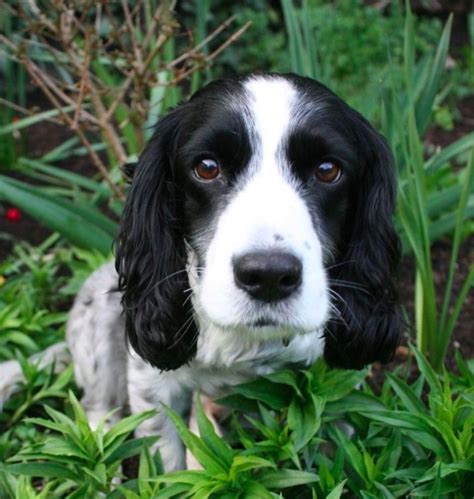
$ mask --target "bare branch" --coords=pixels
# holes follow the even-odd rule
[[[178,84],[194,72],[210,64],[227,47],[246,31],[250,23],[240,28],[208,55],[202,49],[224,34],[235,20],[235,16],[229,18],[198,43],[181,52],[170,62],[163,57],[164,46],[176,33],[179,27],[174,16],[175,0],[162,0],[154,8],[149,0],[111,2],[107,0],[55,0],[48,3],[48,9],[36,0],[24,0],[7,7],[19,16],[24,26],[22,37],[13,41],[0,34],[0,42],[8,56],[22,64],[34,82],[59,112],[57,122],[63,123],[73,131],[87,150],[93,162],[118,199],[123,199],[122,189],[113,181],[103,160],[94,150],[87,134],[99,135],[106,145],[113,166],[124,164],[130,155],[143,147],[143,123],[150,111],[150,99],[153,89],[159,84],[169,87]],[[165,82],[157,83],[158,71],[167,71],[172,76]],[[41,61],[28,57],[32,52],[47,55]],[[73,110],[66,113],[65,106]],[[4,0],[0,0],[3,9]]]

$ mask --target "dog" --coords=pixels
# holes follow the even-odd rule
[[[385,140],[363,117],[318,81],[292,74],[255,74],[212,82],[160,119],[136,166],[130,169],[131,183],[116,242],[116,261],[100,268],[86,282],[75,301],[67,325],[67,342],[73,357],[76,380],[84,392],[82,402],[92,425],[119,406],[108,423],[112,423],[128,411],[134,413],[167,405],[187,419],[194,389],[212,396],[223,394],[233,385],[283,368],[308,366],[323,355],[330,365],[356,369],[376,360],[388,362],[396,347],[402,323],[394,280],[401,247],[392,223],[397,186],[392,156]],[[185,450],[172,424],[161,410],[137,429],[137,436],[160,435],[157,443],[166,471],[185,469]]]

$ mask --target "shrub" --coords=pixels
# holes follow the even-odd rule
[[[145,448],[156,439],[125,440],[126,435],[149,414],[138,415],[122,421],[106,432],[102,424],[92,432],[73,394],[68,397],[74,412],[71,418],[45,406],[49,419],[26,419],[28,424],[46,428],[45,432],[35,434],[34,443],[26,442],[24,448],[8,459],[0,475],[0,493],[3,481],[4,492],[29,485],[15,475],[43,477],[43,486],[52,495],[75,497],[107,492],[113,498],[230,497],[331,497],[385,498],[402,497],[471,497],[473,492],[474,446],[472,439],[474,405],[469,395],[474,389],[474,366],[457,357],[459,375],[444,373],[439,377],[419,351],[413,350],[420,373],[413,381],[408,378],[409,371],[390,374],[380,392],[376,392],[365,379],[366,372],[330,370],[320,361],[307,370],[279,372],[236,387],[231,395],[220,402],[234,409],[229,424],[231,432],[227,441],[218,436],[198,403],[197,413],[200,436],[194,435],[171,409],[164,408],[174,422],[183,441],[204,469],[162,474],[159,457],[152,458]],[[123,458],[141,454],[137,479],[123,481],[118,487],[114,481]]]

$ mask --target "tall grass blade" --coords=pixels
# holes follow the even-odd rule
[[[443,344],[447,344],[446,337],[447,331],[445,331],[448,315],[448,309],[451,299],[454,278],[462,237],[464,218],[472,183],[474,162],[474,151],[473,149],[468,163],[463,180],[463,186],[456,215],[456,223],[452,245],[451,255],[448,273],[448,277],[444,295],[443,304],[440,318],[438,335],[444,340],[441,340]]]
[[[428,82],[424,88],[419,101],[417,104],[416,117],[418,128],[422,134],[429,124],[435,98],[438,91],[442,75],[445,67],[449,46],[453,17],[451,13],[446,23],[438,46]]]
[[[0,198],[12,203],[53,230],[58,232],[78,246],[97,249],[104,254],[109,254],[111,250],[113,237],[96,224],[91,223],[89,215],[80,214],[77,206],[65,200],[59,200],[39,190],[35,193],[33,188],[4,176],[0,176]]]

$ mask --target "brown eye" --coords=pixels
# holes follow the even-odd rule
[[[202,180],[210,181],[216,178],[220,175],[220,166],[215,160],[211,159],[204,159],[199,161],[195,167],[195,175]]]
[[[333,183],[340,179],[341,173],[341,168],[337,164],[327,161],[320,164],[316,169],[315,174],[318,180],[325,183]]]

